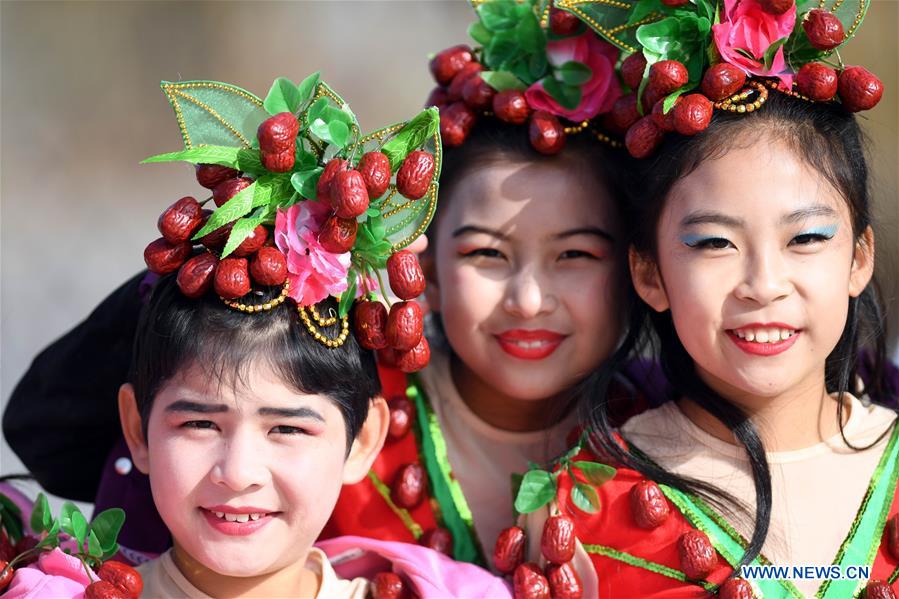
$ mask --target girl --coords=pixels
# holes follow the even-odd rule
[[[654,158],[644,161],[635,188],[642,202],[630,254],[632,279],[643,304],[644,333],[655,336],[661,363],[678,400],[634,417],[617,430],[610,424],[606,402],[597,400],[587,422],[594,433],[559,463],[558,492],[549,511],[535,510],[526,523],[531,534],[543,530],[541,549],[528,554],[577,572],[585,596],[634,597],[690,596],[839,597],[894,597],[899,573],[899,467],[899,435],[894,392],[880,375],[863,386],[857,374],[858,352],[868,349],[870,372],[884,372],[884,327],[873,281],[874,242],[868,198],[868,180],[859,127],[850,111],[860,109],[850,78],[864,74],[849,66],[840,76],[840,102],[810,102],[801,67],[799,94],[757,81],[717,107],[705,131],[666,136]],[[595,458],[619,468],[610,482],[593,485],[576,464]],[[541,582],[538,566],[522,566],[515,576],[518,595],[557,576],[558,566]],[[574,500],[583,492],[596,492],[601,508],[597,515],[583,512]],[[676,121],[690,117],[677,109],[703,103],[683,95],[671,117]],[[594,397],[601,397],[609,371],[592,378]],[[641,333],[635,326],[620,353],[634,347]],[[787,567],[765,572],[754,567],[772,564]],[[865,76],[872,89],[880,83]]]
[[[517,11],[522,31],[538,31],[547,47],[534,57],[540,76],[567,77],[582,99],[574,109],[563,107],[532,74],[501,94],[487,86],[479,70],[517,69],[514,64],[491,63],[492,51],[483,51],[481,65],[468,50],[451,49],[431,65],[440,85],[434,99],[444,105],[440,131],[451,146],[444,154],[441,200],[431,231],[432,241],[425,263],[435,331],[431,365],[421,377],[407,382],[395,369],[381,368],[382,380],[392,410],[390,438],[368,476],[359,484],[345,488],[323,536],[358,534],[387,540],[418,541],[451,553],[457,559],[485,563],[502,524],[512,516],[512,473],[526,468],[529,461],[546,461],[564,449],[564,437],[574,425],[575,387],[608,356],[622,334],[622,300],[627,278],[621,239],[627,226],[616,177],[624,160],[582,121],[609,111],[621,92],[612,70],[618,52],[576,22],[556,14],[540,28],[540,13]],[[120,444],[109,457],[97,505],[122,505],[131,512],[149,513],[138,528],[123,530],[122,545],[151,552],[165,550],[169,541],[147,503],[146,480],[130,467],[127,449]],[[489,31],[495,27],[489,2],[480,8],[481,24]],[[484,99],[505,122],[484,115]],[[617,414],[622,420],[635,408],[627,402]],[[136,286],[122,292],[137,301]],[[578,124],[563,127],[557,116]],[[107,412],[98,408],[95,417],[102,420]],[[51,361],[47,353],[37,371]]]

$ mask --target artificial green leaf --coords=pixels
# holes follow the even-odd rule
[[[358,275],[355,269],[351,268],[348,273],[348,287],[346,291],[341,294],[338,312],[341,319],[347,315],[348,315],[354,301],[356,293]]]
[[[612,479],[616,473],[616,469],[610,466],[596,462],[584,461],[574,461],[572,466],[580,470],[588,481],[595,486],[599,486]]]
[[[30,520],[30,526],[33,532],[38,534],[47,531],[50,527],[53,520],[46,494],[40,493],[35,503]]]
[[[329,139],[332,143],[339,148],[342,148],[346,146],[349,134],[349,127],[344,122],[338,121],[333,121],[328,124]]]
[[[517,25],[516,4],[513,0],[494,0],[494,1],[482,3],[477,8],[478,15],[485,28],[491,31],[501,31],[511,29]]]
[[[179,125],[186,148],[208,145],[252,147],[258,126],[270,116],[259,98],[247,91],[232,85],[209,81],[163,82],[161,87],[179,118]]]
[[[366,210],[365,215],[367,217],[371,217],[380,216],[380,209],[374,206],[371,206]]]
[[[296,151],[296,158],[295,167],[299,170],[310,170],[316,168],[318,165],[318,160],[315,155],[307,151],[298,144]]]
[[[293,173],[290,180],[293,187],[302,197],[312,200],[316,199],[316,189],[318,181],[323,171],[323,167],[316,167],[309,170],[304,170]]]
[[[516,41],[505,36],[495,35],[490,42],[484,49],[483,55],[484,63],[493,70],[502,70],[507,61],[517,57],[520,53],[520,49]]]
[[[537,18],[529,9],[522,17],[516,28],[516,35],[518,39],[520,47],[525,51],[530,53],[541,52],[545,52],[546,42],[545,33],[541,27]]]
[[[526,80],[530,83],[537,81],[545,75],[548,65],[546,54],[541,52],[532,54],[528,62],[528,69],[530,76],[530,78]]]
[[[573,503],[581,510],[587,513],[595,513],[599,511],[600,507],[600,502],[596,492],[591,486],[577,481],[571,491],[571,498]]]
[[[103,550],[107,551],[115,545],[119,533],[125,520],[125,513],[122,509],[116,508],[110,508],[102,512],[95,517],[90,525],[91,532],[95,534]]]
[[[480,74],[484,81],[498,92],[505,91],[510,89],[523,90],[527,89],[527,85],[514,75],[506,71],[485,71]]]
[[[468,35],[474,40],[482,46],[486,46],[490,41],[492,39],[493,33],[489,30],[479,21],[474,21],[468,28]]]
[[[18,541],[23,535],[23,524],[21,510],[13,501],[4,494],[0,493],[0,521],[5,529],[12,542]]]
[[[788,37],[783,37],[771,44],[764,53],[763,60],[764,67],[766,71],[770,71],[777,52],[788,40]]]
[[[259,150],[251,149],[240,149],[237,155],[236,169],[245,173],[263,173],[265,169],[262,164]]]
[[[239,192],[223,205],[215,210],[209,218],[204,226],[193,236],[192,240],[198,240],[207,234],[247,214],[253,209],[254,199],[257,189],[266,178],[264,176]]]
[[[119,547],[118,543],[114,543],[110,549],[104,550],[103,554],[101,557],[101,561],[106,561],[111,558],[115,556],[119,551]]]
[[[712,23],[715,19],[716,11],[717,7],[717,3],[711,0],[693,0],[697,7],[698,15],[706,18]]]
[[[666,7],[662,4],[661,0],[638,0],[633,6],[627,20],[627,25],[632,25],[640,22],[654,14],[666,12]]]
[[[514,504],[514,509],[523,515],[535,511],[550,502],[556,496],[556,486],[555,481],[548,471],[538,469],[528,471],[523,477],[519,491]]]
[[[321,97],[311,105],[306,114],[306,119],[309,124],[323,117],[325,111],[329,106],[329,100],[325,97]]]
[[[302,106],[311,100],[314,94],[320,79],[320,72],[315,72],[304,79],[297,87],[297,93],[299,101],[299,106]]]
[[[560,66],[557,72],[562,81],[566,84],[574,86],[582,85],[588,82],[592,76],[592,71],[588,65],[577,61],[568,61]]]
[[[511,497],[516,498],[519,492],[523,479],[523,475],[519,473],[512,473],[510,476],[511,493]],[[514,500],[513,502],[513,517],[517,518],[519,514],[514,507]]]
[[[742,48],[733,48],[733,50],[749,60],[756,61],[758,62],[758,58],[754,56],[751,52],[746,49]]]
[[[677,98],[690,89],[689,85],[679,89],[665,97],[663,101],[662,110],[663,108],[663,114],[667,114],[672,108],[676,102]]]
[[[79,510],[71,513],[71,525],[74,538],[78,541],[78,545],[82,546],[86,539],[88,530],[88,523],[84,515]]]
[[[91,557],[100,558],[103,554],[103,550],[95,533],[91,530],[88,535],[87,539],[88,543],[88,553]]]
[[[300,103],[300,94],[297,85],[290,80],[284,77],[279,77],[273,83],[263,103],[264,107],[272,116],[284,112],[295,113],[299,107]]]
[[[195,164],[217,164],[234,168],[238,166],[239,153],[242,148],[223,146],[200,146],[180,151],[157,155],[144,159],[140,164],[183,161]]]
[[[268,216],[268,206],[259,206],[252,214],[244,218],[240,218],[234,223],[227,242],[222,251],[221,258],[225,258],[233,252],[254,230],[258,226],[264,222]]]
[[[543,86],[547,93],[561,106],[566,109],[571,110],[576,109],[581,100],[582,94],[580,87],[564,84],[553,78],[548,76],[542,80]]]
[[[79,508],[72,502],[66,501],[61,508],[59,520],[61,531],[74,538],[77,538],[73,527],[72,516],[75,512],[80,512]]]
[[[416,148],[420,147],[438,131],[440,121],[439,110],[435,107],[431,107],[424,110],[414,117],[388,141],[382,146],[381,150],[389,159],[392,173],[397,170],[406,156]]]

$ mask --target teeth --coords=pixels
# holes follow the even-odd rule
[[[219,512],[215,511],[217,512],[212,512],[214,513],[216,517],[221,518],[225,517],[223,512]]]
[[[218,518],[226,520],[224,521],[233,522],[244,523],[251,520],[255,521],[266,515],[265,513],[234,514],[215,511],[211,512]]]
[[[776,343],[783,340],[789,339],[795,332],[794,330],[778,328],[765,328],[761,329],[736,329],[733,331],[738,337],[747,341],[759,343]]]
[[[262,515],[262,514],[257,513],[253,513],[249,515],[250,519],[254,521],[258,520]]]

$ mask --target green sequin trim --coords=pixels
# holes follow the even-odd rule
[[[877,466],[860,507],[847,536],[833,561],[833,565],[872,565],[882,538],[883,531],[893,499],[899,474],[899,426],[894,422],[894,430]],[[853,596],[864,587],[866,581],[848,580],[824,580],[815,596],[820,599]]]
[[[717,585],[706,581],[697,581],[688,579],[684,573],[678,570],[606,546],[590,544],[584,544],[583,547],[588,553],[600,555],[614,559],[635,567],[641,568],[685,583],[701,586],[706,590],[712,592],[717,589]]]
[[[453,537],[453,552],[455,560],[485,565],[483,554],[474,527],[472,514],[459,484],[452,476],[452,470],[447,457],[447,447],[436,416],[420,381],[416,376],[410,376],[412,384],[407,388],[407,397],[415,403],[417,415],[420,453],[431,483],[431,491],[440,506],[443,522]]]
[[[387,503],[391,509],[401,520],[417,541],[422,536],[423,532],[420,526],[414,520],[406,509],[398,507],[392,500],[390,489],[384,484],[373,470],[369,470],[368,476],[381,496]]]

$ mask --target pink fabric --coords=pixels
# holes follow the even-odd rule
[[[80,560],[56,548],[41,555],[36,564],[16,570],[13,580],[2,599],[35,599],[42,598],[65,599],[82,599],[86,588],[92,581]],[[96,574],[90,571],[90,576],[96,580]]]
[[[318,240],[318,234],[331,211],[329,207],[316,201],[306,200],[294,205],[285,210],[277,210],[275,229],[275,244],[287,256],[288,278],[290,285],[289,294],[299,305],[306,306],[313,305],[332,295],[338,295],[347,289],[347,276],[351,261],[350,253],[334,254],[324,249]]]
[[[582,86],[582,98],[580,104],[573,110],[563,108],[548,94],[539,82],[530,86],[525,93],[529,105],[536,110],[543,110],[575,122],[591,119],[598,114],[608,112],[621,94],[621,90],[614,69],[619,53],[616,48],[589,31],[578,36],[549,41],[547,45],[547,55],[550,63],[556,67],[573,60],[586,64],[592,71],[591,79]]]
[[[409,543],[382,541],[362,537],[344,536],[319,542],[315,545],[327,554],[336,572],[343,578],[365,577],[371,579],[379,572],[389,569],[407,578],[413,585],[415,593],[423,599],[453,597],[503,599],[512,599],[512,592],[506,581],[475,565],[456,561],[434,550]]]
[[[751,59],[737,51],[737,49],[748,51],[752,56],[762,58],[765,52],[774,42],[791,34],[796,20],[796,3],[787,11],[781,15],[773,15],[763,10],[757,0],[725,0],[721,23],[712,27],[715,43],[722,58],[750,75],[773,76],[780,78],[782,85],[792,86],[793,74],[788,71],[785,60],[783,47],[779,48],[775,55],[770,69],[766,69],[763,62]]]

